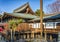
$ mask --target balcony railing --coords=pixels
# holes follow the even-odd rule
[[[40,32],[41,31],[40,27],[40,23],[20,23],[18,26],[18,30],[23,31],[35,31]],[[51,25],[47,23],[43,23],[43,28],[44,32],[56,32],[60,31],[60,25],[55,23],[52,23]],[[5,27],[8,28],[7,24],[4,24]],[[3,24],[2,22],[0,25]]]
[[[22,23],[20,24],[19,24],[18,28],[19,26],[20,30],[24,30],[27,31],[27,30],[40,32],[41,31],[40,27],[40,23]],[[45,29],[43,29],[45,33],[46,32],[58,32],[60,29],[59,28],[60,26],[56,26],[54,23],[53,26],[49,27],[44,23],[44,24],[43,28]],[[54,25],[55,25],[55,26],[54,27]]]

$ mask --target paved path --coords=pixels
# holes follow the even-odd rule
[[[0,41],[1,42],[5,42],[7,41],[1,40]]]

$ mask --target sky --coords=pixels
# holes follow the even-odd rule
[[[28,2],[29,2],[30,6],[34,12],[38,9],[40,8],[40,0],[0,0],[0,13],[5,12],[12,13],[14,9],[18,8],[19,7]],[[56,1],[54,0],[43,0],[43,10],[46,14],[47,12],[47,8],[48,4],[50,4]]]

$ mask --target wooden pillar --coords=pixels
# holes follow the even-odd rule
[[[22,36],[20,34],[20,36],[22,40]]]
[[[45,33],[44,31],[45,36],[45,40],[47,40],[47,36],[46,27],[46,22],[45,25]]]
[[[22,35],[22,38],[24,38],[24,35]]]
[[[43,0],[40,0],[40,21],[41,25],[40,23],[41,33],[41,39],[43,36]]]
[[[34,38],[34,32],[32,32],[31,35],[32,38]]]
[[[36,33],[36,39],[38,35]]]
[[[2,16],[1,18],[1,24],[2,22]]]
[[[38,34],[36,34],[36,38],[38,38]]]
[[[21,35],[22,40],[23,39],[23,35]]]
[[[50,40],[52,40],[52,35],[50,35]]]
[[[13,38],[12,33],[12,28],[11,30],[11,42],[12,42]]]
[[[22,36],[21,34],[21,38],[22,40]]]
[[[27,33],[27,39],[29,39],[29,33]]]
[[[24,33],[24,39],[26,39],[26,35]]]
[[[47,40],[47,33],[45,31],[45,40]]]
[[[40,35],[38,33],[38,38],[40,38]]]
[[[25,39],[27,39],[27,32],[25,35]]]

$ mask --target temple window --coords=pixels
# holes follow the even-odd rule
[[[57,26],[53,23],[55,22],[46,22],[46,26],[45,27],[49,29],[50,28],[57,28],[54,26]]]
[[[31,23],[30,22],[29,27],[34,28],[40,28],[40,23]],[[43,24],[45,28],[45,23],[43,23]]]

